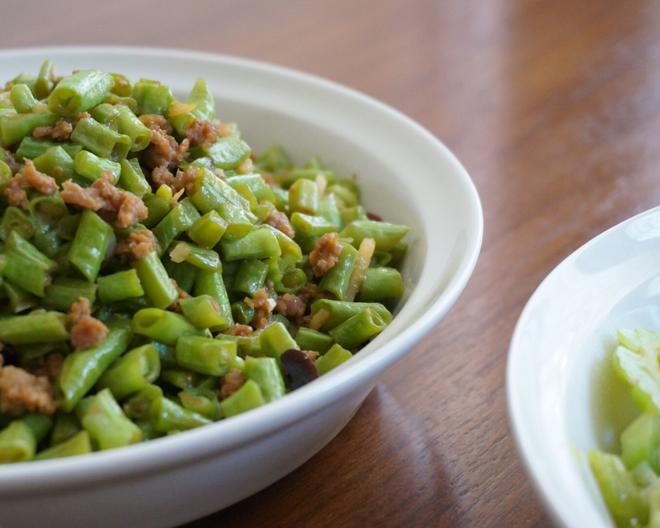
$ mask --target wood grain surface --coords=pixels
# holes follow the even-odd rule
[[[234,54],[281,64],[331,78],[383,100],[419,121],[453,149],[475,180],[484,205],[486,235],[480,260],[469,286],[448,316],[404,359],[388,371],[347,428],[321,452],[294,473],[260,493],[206,519],[189,526],[432,527],[545,526],[551,524],[521,467],[511,438],[506,411],[505,370],[509,339],[522,307],[542,278],[571,251],[604,229],[660,202],[660,3],[654,1],[496,0],[414,1],[382,0],[286,1],[193,1],[137,0],[36,2],[1,0],[0,47],[89,43],[140,44],[189,48]]]

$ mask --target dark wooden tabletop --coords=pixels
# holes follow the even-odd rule
[[[473,279],[453,310],[413,351],[387,372],[345,431],[305,465],[266,490],[192,526],[333,526],[516,526],[546,526],[550,522],[525,475],[511,439],[506,409],[505,370],[509,338],[523,305],[543,277],[570,252],[605,228],[660,202],[660,3],[655,1],[525,0],[467,0],[441,1],[357,0],[256,2],[249,0],[220,1],[114,0],[108,2],[3,0],[0,17],[0,47],[87,43],[134,44],[191,48],[259,59],[315,73],[363,91],[394,106],[426,126],[458,155],[476,182],[485,210],[485,240]]]

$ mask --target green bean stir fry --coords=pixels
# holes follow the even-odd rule
[[[406,226],[389,223],[364,210],[354,178],[340,178],[314,158],[303,166],[293,164],[280,145],[255,155],[234,124],[216,119],[214,99],[204,80],[198,78],[185,101],[178,100],[166,85],[142,78],[133,84],[121,74],[82,69],[62,78],[55,75],[51,61],[44,62],[37,76],[21,74],[0,89],[0,387],[0,463],[65,457],[119,447],[187,430],[239,414],[280,398],[342,364],[384,329],[405,289],[399,269],[406,252]]]

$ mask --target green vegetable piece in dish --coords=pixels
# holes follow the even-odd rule
[[[400,299],[404,292],[404,285],[403,280],[399,271],[393,268],[383,267],[373,267],[367,269],[364,279],[360,286],[358,298],[362,301],[371,302],[392,302]]]
[[[313,181],[305,179],[298,179],[289,189],[289,208],[291,212],[297,212],[313,215],[318,214],[320,194],[318,185]]]
[[[60,183],[73,177],[74,173],[74,160],[63,147],[58,146],[48,148],[45,152],[34,159],[35,168],[41,172],[52,176]]]
[[[222,341],[200,336],[189,336],[182,336],[177,340],[176,347],[176,355],[177,363],[183,367],[199,373],[214,376],[222,376],[230,370],[233,360],[236,356],[237,348],[235,343],[227,341]]]
[[[628,469],[632,470],[643,462],[648,463],[656,472],[660,472],[660,416],[653,414],[641,414],[621,433],[621,456],[624,463]]]
[[[132,265],[137,272],[141,285],[150,301],[156,308],[165,308],[171,305],[178,295],[176,288],[171,281],[160,259],[154,250],[146,256],[133,262]]]
[[[2,274],[8,281],[28,292],[43,298],[46,286],[50,281],[50,274],[57,264],[45,255],[29,242],[19,235],[17,231],[12,231],[9,235],[7,241],[7,250],[5,254],[5,263]]]
[[[308,327],[300,327],[295,338],[299,349],[306,350],[316,351],[320,353],[326,353],[334,343],[333,337]]]
[[[198,329],[208,328],[212,330],[225,328],[228,326],[227,322],[220,312],[220,308],[217,302],[209,295],[202,295],[195,297],[191,297],[183,299],[179,302],[182,312],[186,319]]]
[[[233,241],[227,241],[223,240],[221,243],[223,257],[228,261],[248,259],[262,259],[270,257],[276,257],[281,255],[281,249],[277,238],[273,231],[265,227],[255,229],[240,239]]]
[[[373,238],[375,242],[377,250],[384,251],[388,251],[394,247],[409,231],[409,227],[401,225],[384,222],[368,220],[357,220],[345,227],[339,235],[343,238],[352,238],[354,247],[358,247],[364,238]]]
[[[212,210],[196,220],[192,226],[188,229],[187,233],[191,240],[203,247],[208,248],[213,248],[221,239],[227,228],[227,223],[216,211]]]
[[[33,159],[33,160],[42,155],[50,148],[59,147],[63,148],[72,159],[82,148],[82,146],[67,142],[58,142],[42,139],[36,139],[31,136],[27,136],[22,139],[16,153],[16,157],[20,159]]]
[[[137,157],[132,159],[121,159],[120,164],[121,170],[119,180],[119,186],[141,198],[151,190],[148,182],[145,177]]]
[[[45,435],[52,422],[48,417],[36,414],[28,414],[19,419],[14,420],[2,430],[0,432],[0,463],[6,463],[27,461],[32,459],[36,451],[37,445]]]
[[[52,113],[62,116],[73,116],[81,112],[88,110],[101,103],[113,87],[114,81],[110,74],[93,70],[82,70],[64,78],[60,81],[50,94],[48,100],[48,107]]]
[[[200,216],[195,207],[189,199],[184,199],[173,208],[158,224],[153,231],[158,241],[161,252],[165,251],[176,237],[176,236],[190,228]]]
[[[10,94],[11,102],[18,113],[30,113],[39,102],[34,97],[29,87],[25,84],[17,84],[12,87]]]
[[[34,312],[27,315],[19,315],[0,319],[0,342],[12,345],[22,345],[40,343],[61,342],[68,339],[68,333],[65,326],[65,315],[57,312]]]
[[[11,146],[21,142],[22,139],[30,135],[35,128],[43,126],[50,126],[54,125],[58,118],[55,114],[47,113],[25,113],[21,114],[5,115],[0,116],[0,143],[6,146]]]
[[[43,298],[43,304],[48,308],[65,312],[69,311],[73,303],[77,301],[82,297],[88,298],[92,304],[96,297],[97,285],[86,280],[64,277],[55,279],[51,285],[46,287],[45,294]]]
[[[55,458],[60,458],[85,454],[92,452],[91,440],[88,431],[81,431],[70,438],[62,442],[40,452],[35,456],[35,460],[43,460]]]
[[[297,344],[291,336],[285,326],[280,322],[275,322],[266,327],[260,334],[260,344],[263,354],[270,357],[279,358],[282,353],[290,349],[298,349]]]
[[[132,111],[126,105],[116,105],[118,132],[129,137],[131,141],[130,151],[135,152],[142,151],[149,145],[152,133],[150,129],[144,125]]]
[[[139,442],[142,437],[141,431],[124,413],[113,397],[109,389],[103,389],[95,395],[84,399],[77,405],[76,412],[83,427],[89,434],[93,444],[101,450],[116,448]]]
[[[171,113],[173,109],[174,104],[170,104],[168,115],[171,124],[179,135],[185,135],[186,130],[190,127],[195,119],[202,120],[209,120],[214,117],[215,107],[214,99],[204,79],[199,78],[196,81],[187,99],[187,103],[192,104],[194,109],[174,115]]]
[[[82,214],[74,239],[68,254],[68,260],[74,266],[90,281],[94,281],[100,269],[102,263],[106,255],[113,232],[112,227],[91,210],[85,209]]]
[[[125,320],[115,320],[109,324],[109,331],[106,339],[96,346],[87,349],[74,352],[66,357],[58,377],[57,384],[61,394],[61,408],[66,412],[72,411],[78,403],[94,385],[109,366],[117,358],[125,351],[132,336],[129,322]]]
[[[367,308],[348,319],[333,329],[329,333],[334,339],[336,343],[348,349],[355,349],[381,332],[385,328],[386,323],[382,317],[375,311]]]
[[[126,157],[131,147],[131,140],[127,135],[123,135],[102,124],[91,118],[85,118],[78,121],[71,135],[71,140],[100,157],[112,160],[118,160]]]
[[[138,114],[156,114],[165,115],[169,106],[173,99],[172,93],[168,87],[163,85],[157,81],[142,79],[134,84],[132,94],[133,98],[137,101],[138,107]]]
[[[222,414],[216,391],[202,388],[189,388],[178,393],[179,400],[184,408],[188,410],[196,413],[210,420],[216,421],[220,419]]]
[[[132,328],[135,333],[161,342],[168,345],[175,345],[180,337],[188,335],[198,335],[202,332],[196,328],[181,315],[173,312],[157,308],[144,308],[134,313],[132,321]]]
[[[642,527],[648,521],[649,513],[648,505],[641,495],[630,473],[626,469],[619,457],[596,450],[591,450],[588,455],[591,468],[607,505],[618,526],[632,526],[631,521]]]
[[[392,318],[392,314],[388,311],[386,307],[378,303],[350,302],[325,299],[319,299],[312,304],[312,316],[316,315],[319,311],[323,311],[326,315],[323,319],[323,323],[320,328],[323,331],[327,331],[337,326],[358,313],[368,308],[376,312],[388,325]]]
[[[194,296],[209,295],[217,303],[220,314],[229,326],[234,324],[231,307],[227,292],[224,283],[222,273],[215,271],[199,270],[196,275],[195,279],[194,292]]]
[[[355,269],[358,256],[358,252],[355,248],[348,244],[344,245],[337,262],[325,275],[319,285],[319,289],[332,293],[338,300],[345,300],[350,286],[351,278]]]
[[[252,380],[247,380],[243,386],[237,391],[221,402],[221,408],[224,416],[228,418],[258,407],[266,403],[258,384]]]
[[[169,255],[171,260],[176,263],[187,262],[197,268],[208,271],[222,271],[222,264],[218,253],[210,249],[203,248],[186,242],[177,242],[170,251]]]
[[[110,275],[99,277],[97,281],[99,298],[105,304],[143,296],[144,292],[136,269],[123,270]]]
[[[66,413],[58,412],[55,417],[55,421],[50,433],[50,445],[53,446],[59,444],[68,440],[81,431],[81,427],[77,418],[74,413]]]
[[[635,402],[641,409],[651,412],[660,412],[660,368],[658,362],[658,350],[651,345],[641,345],[636,352],[623,346],[618,346],[613,355],[613,362],[615,370],[631,387],[631,394]]]
[[[268,271],[268,265],[263,261],[252,259],[242,260],[240,266],[235,278],[232,291],[244,293],[250,296],[254,295],[258,289],[262,288],[266,279]]]
[[[111,174],[111,181],[114,185],[119,181],[121,170],[121,165],[108,159],[101,158],[85,150],[82,150],[75,155],[73,167],[77,174],[89,182],[93,182],[100,178],[102,174],[107,173]]]
[[[202,147],[201,151],[203,156],[208,156],[216,167],[223,169],[234,169],[246,161],[250,154],[251,149],[244,141],[237,137],[226,137],[220,139],[215,143],[207,147]]]
[[[102,375],[98,383],[99,388],[108,388],[116,399],[120,400],[142,389],[157,379],[160,373],[160,357],[156,348],[150,344],[146,344],[131,350],[116,360]]]
[[[259,387],[264,400],[267,402],[273,401],[282,397],[286,391],[285,383],[276,359],[269,357],[259,357],[261,358],[248,357],[245,361],[244,373],[248,380],[254,381]]]
[[[322,375],[337,367],[352,357],[352,353],[344,348],[339,344],[335,344],[324,354],[315,360],[315,365],[320,375]]]

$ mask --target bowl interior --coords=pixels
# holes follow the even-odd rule
[[[611,525],[611,520],[586,460],[586,452],[595,447],[611,451],[618,451],[618,435],[636,412],[625,387],[612,372],[610,355],[616,342],[616,329],[624,327],[642,327],[660,329],[660,310],[658,306],[660,291],[660,227],[660,209],[653,209],[618,225],[592,240],[561,263],[537,289],[520,317],[511,345],[507,377],[510,416],[518,445],[530,473],[549,510],[562,524],[574,526]]]
[[[132,81],[141,78],[157,79],[170,86],[180,98],[188,91],[197,77],[204,76],[216,97],[218,114],[223,120],[237,122],[247,142],[257,150],[280,142],[299,163],[316,155],[341,175],[349,176],[356,172],[366,208],[387,220],[408,224],[411,228],[409,252],[403,270],[407,293],[392,324],[373,342],[350,361],[323,378],[262,409],[191,432],[110,453],[94,454],[95,459],[121,460],[149,446],[155,456],[176,442],[184,453],[196,443],[196,449],[217,449],[282,423],[283,416],[293,419],[328,401],[331,394],[339,395],[338,387],[377,376],[379,372],[398,357],[447,311],[462,290],[474,267],[481,243],[482,217],[478,196],[465,170],[449,151],[421,127],[388,107],[350,90],[323,80],[276,67],[242,60],[190,52],[136,48],[47,48],[0,52],[0,79],[8,79],[23,71],[36,71],[45,56],[53,59],[59,73],[66,73],[73,69],[94,68],[125,73]],[[0,467],[0,488],[9,471]],[[25,467],[47,466],[40,463]],[[60,461],[52,461],[54,470]],[[214,433],[222,427],[223,435]]]

